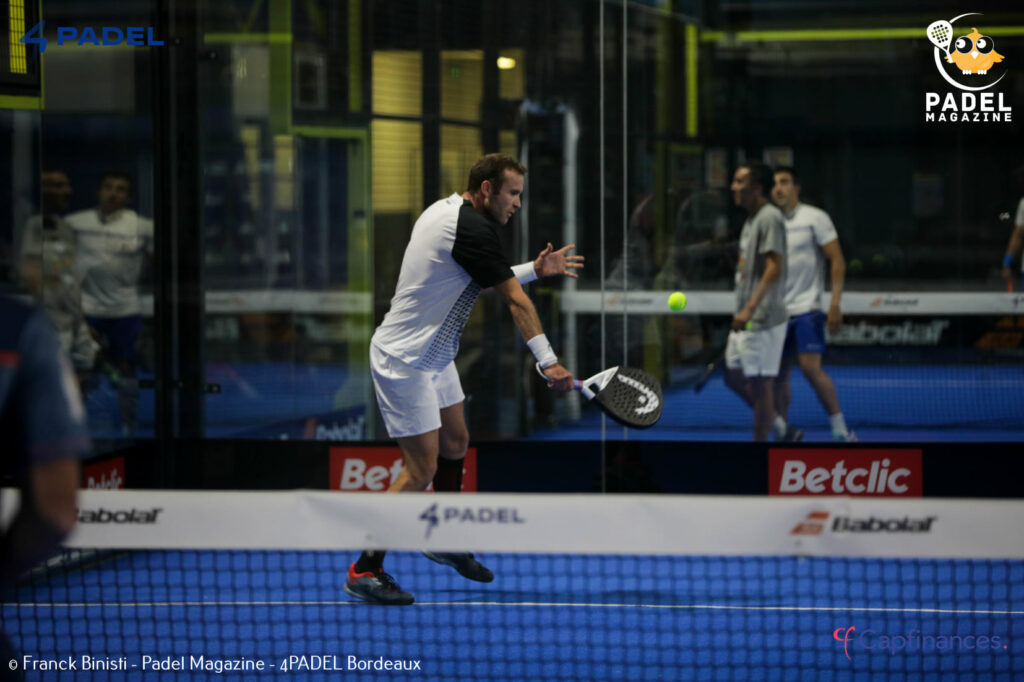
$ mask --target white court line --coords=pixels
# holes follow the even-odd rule
[[[970,615],[999,615],[1024,616],[1024,611],[1004,610],[870,607],[856,606],[847,607],[809,606],[770,606],[691,604],[578,603],[566,602],[499,602],[477,601],[454,601],[450,602],[416,602],[416,606],[486,606],[509,607],[566,607],[589,608],[644,608],[678,610],[719,610],[797,612],[844,612],[907,613]],[[287,606],[359,606],[367,603],[362,601],[208,601],[196,602],[179,602],[90,603],[9,603],[4,606],[24,608],[87,608],[92,607],[111,608],[186,607],[216,606],[221,607]]]
[[[931,379],[907,379],[889,378],[871,379],[861,378],[853,379],[847,378],[839,380],[843,386],[858,386],[871,388],[876,387],[920,387],[924,388],[933,387],[974,388],[988,388],[999,387],[1016,388],[1024,386],[1024,380],[1004,379],[985,380],[981,379],[945,379],[941,378]]]

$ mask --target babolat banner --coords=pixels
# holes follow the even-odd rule
[[[766,497],[658,495],[553,495],[519,494],[347,495],[329,491],[233,492],[143,490],[139,491],[82,490],[78,498],[78,523],[64,545],[84,549],[270,549],[357,550],[367,546],[406,550],[460,551],[469,545],[478,551],[563,552],[570,537],[574,552],[607,554],[812,555],[888,557],[1021,558],[1021,546],[1006,539],[1017,536],[1024,503],[1018,500],[937,500],[832,497],[821,499]],[[17,490],[0,491],[0,518],[9,522],[18,503]]]
[[[837,334],[826,333],[826,340],[829,346],[835,348],[887,348],[902,347],[991,350],[1024,348],[1024,308],[1021,315],[937,315],[898,317],[889,315],[883,316],[846,316]]]
[[[366,424],[366,405],[361,405],[342,410],[304,417],[299,417],[259,426],[238,434],[232,437],[283,440],[350,441],[362,441],[367,439]]]

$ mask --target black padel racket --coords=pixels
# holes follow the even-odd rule
[[[701,392],[718,369],[725,361],[725,357],[724,352],[715,359],[709,363],[696,379],[693,384],[693,390],[697,393]]]
[[[616,366],[605,370],[582,381],[576,379],[574,388],[579,391],[589,400],[593,401],[610,417],[619,423],[632,428],[650,428],[660,419],[663,403],[661,387],[657,379],[645,371],[636,368]],[[547,382],[547,378],[543,373],[538,363],[535,368]]]

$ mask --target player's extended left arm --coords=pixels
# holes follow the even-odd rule
[[[502,295],[509,307],[516,325],[530,349],[540,364],[553,389],[566,392],[574,389],[574,379],[572,374],[558,363],[557,357],[551,347],[544,332],[534,306],[532,302],[523,290],[517,279],[514,277],[495,285],[495,289]]]
[[[571,270],[583,268],[584,257],[576,255],[568,256],[567,252],[575,248],[575,244],[571,244],[554,251],[553,245],[549,242],[534,261],[524,263],[513,267],[513,271],[520,284],[525,284],[540,278],[555,275],[563,275],[574,278],[578,278],[577,274]]]
[[[831,265],[831,301],[827,315],[826,323],[830,334],[838,334],[842,319],[840,301],[845,281],[846,264],[838,238],[822,246],[823,253]]]
[[[1011,267],[1013,259],[1021,249],[1024,238],[1024,225],[1015,225],[1014,229],[1011,235],[1003,260],[1002,276],[1007,279],[1012,277]]]
[[[781,278],[782,270],[781,254],[771,251],[765,253],[765,270],[750,299],[744,309],[737,313],[730,328],[736,330],[742,330],[750,320],[757,307],[771,288],[778,285]]]

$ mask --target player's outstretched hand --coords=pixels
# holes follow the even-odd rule
[[[534,263],[534,268],[540,278],[555,275],[564,275],[574,278],[578,278],[577,274],[571,270],[583,268],[584,256],[565,254],[576,247],[574,243],[563,247],[557,251],[553,249],[553,245],[549,242],[544,250],[540,252]]]
[[[547,377],[549,388],[561,392],[568,392],[574,389],[575,382],[572,373],[559,364],[556,363],[547,367],[542,370],[543,374]]]

